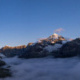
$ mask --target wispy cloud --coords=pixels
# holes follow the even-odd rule
[[[65,30],[63,28],[59,28],[59,29],[54,30],[54,33],[59,33]]]

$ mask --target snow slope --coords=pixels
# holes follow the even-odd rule
[[[62,47],[62,44],[55,44],[54,46],[50,45],[46,46],[44,49],[50,52],[57,50]]]

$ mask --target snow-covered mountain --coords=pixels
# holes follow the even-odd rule
[[[17,56],[21,58],[34,58],[45,57],[51,55],[55,57],[71,57],[79,55],[80,51],[79,48],[80,50],[80,44],[79,46],[80,42],[80,38],[74,39],[76,40],[71,40],[55,33],[53,35],[49,36],[49,37],[44,39],[40,39],[40,40],[34,43],[29,43],[26,47],[25,45],[21,46],[12,47],[6,46],[0,49],[0,53],[4,54],[5,56],[10,57]]]
[[[67,39],[62,36],[59,35],[55,33],[53,34],[47,38],[39,40],[39,42],[46,41],[46,42],[55,43],[59,41],[67,41]]]
[[[28,43],[28,44],[26,47],[25,45],[19,46],[14,47],[6,46],[0,49],[0,52],[7,56],[8,57],[12,57],[18,55],[16,56],[28,58],[35,57],[44,57],[50,55],[52,51],[56,50],[62,47],[62,45],[66,43],[68,40],[65,38],[55,33],[53,34],[47,38],[43,39],[41,39],[35,43]]]

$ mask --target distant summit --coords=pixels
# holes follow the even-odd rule
[[[54,34],[48,37],[48,39],[58,39],[59,35],[55,33]]]
[[[48,42],[53,44],[54,43],[62,41],[67,41],[67,39],[62,36],[59,35],[55,33],[53,34],[47,38],[43,39],[41,39],[37,42]]]
[[[51,41],[52,41],[53,44],[55,41],[62,41],[67,39],[55,33],[54,34],[48,37],[47,39]]]

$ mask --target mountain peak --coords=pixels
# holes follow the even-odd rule
[[[53,36],[54,38],[58,38],[60,36],[58,34],[54,33]]]
[[[55,33],[54,34],[48,37],[48,39],[58,39],[59,35]]]

